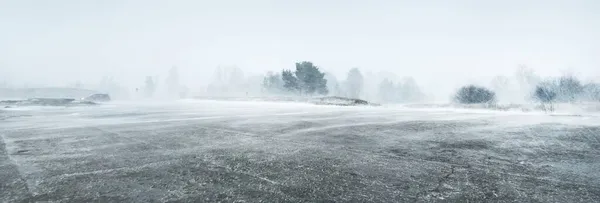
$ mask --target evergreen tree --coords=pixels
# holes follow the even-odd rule
[[[300,90],[305,94],[310,95],[314,94],[315,92],[319,94],[327,94],[328,92],[327,85],[327,81],[328,80],[324,79],[325,74],[323,73],[315,66],[311,62],[305,61],[304,62],[296,63],[296,68],[295,75],[300,86]]]
[[[296,93],[300,91],[300,86],[298,80],[290,70],[283,70],[281,76],[282,74],[282,80],[284,84],[283,86],[287,91]]]
[[[379,85],[379,96],[382,101],[389,102],[396,102],[397,97],[398,93],[396,90],[394,83],[386,78],[387,79],[382,80],[380,84]]]
[[[290,92],[311,95],[315,94],[315,93],[324,95],[328,94],[327,81],[324,77],[326,75],[310,62],[305,61],[305,62],[296,63],[296,68],[295,72],[288,70],[283,70],[281,75],[281,79],[283,82],[283,86],[286,90]]]

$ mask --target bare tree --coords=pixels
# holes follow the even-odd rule
[[[552,102],[556,99],[557,93],[552,89],[556,89],[551,87],[554,85],[550,84],[546,83],[547,84],[539,84],[536,88],[534,95],[535,99],[541,102],[542,109],[545,111],[554,111],[553,105]]]

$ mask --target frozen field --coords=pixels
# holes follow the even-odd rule
[[[58,108],[20,108],[0,110],[0,202],[26,202],[45,201],[68,202],[309,202],[422,202],[439,201],[462,202],[600,202],[600,117],[596,115],[547,115],[542,113],[500,112],[477,110],[428,109],[410,109],[398,107],[338,107],[288,103],[188,101],[187,102],[134,104],[126,103],[86,107]]]

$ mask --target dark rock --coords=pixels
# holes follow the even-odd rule
[[[89,96],[82,99],[82,100],[86,101],[95,102],[107,102],[112,100],[108,94],[93,94]]]
[[[23,100],[12,100],[0,101],[0,104],[9,104],[4,108],[10,108],[12,107],[8,105],[17,106],[66,106],[89,105],[96,105],[97,103],[90,101],[78,101],[74,99],[68,98],[29,98],[31,99]]]
[[[31,103],[30,104],[34,105],[51,106],[63,106],[69,104],[74,101],[75,101],[75,99],[65,98],[33,98],[26,100]]]
[[[17,100],[2,100],[4,101],[0,101],[0,104],[15,104],[21,101]]]
[[[348,98],[335,96],[330,96],[332,97],[323,97],[313,102],[313,103],[321,105],[328,105],[349,106],[355,106],[374,105],[378,105],[376,104],[372,104],[367,101],[359,99]]]

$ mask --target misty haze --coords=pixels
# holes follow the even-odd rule
[[[0,202],[600,202],[600,54],[600,2],[588,0],[560,1],[410,1],[373,0],[285,1],[264,0],[182,1],[138,0],[74,1],[0,0],[0,191]]]

